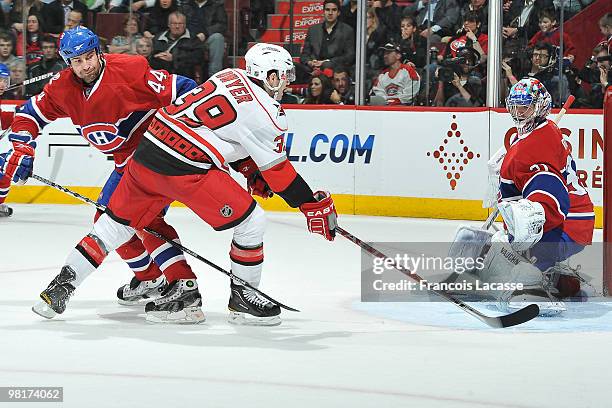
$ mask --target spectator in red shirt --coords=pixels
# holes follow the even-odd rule
[[[28,66],[40,62],[42,58],[41,38],[42,40],[43,34],[41,28],[41,16],[32,12],[27,18],[26,37],[27,41],[26,48],[26,63]],[[23,47],[23,39],[22,41],[23,31],[17,35],[16,48],[16,56],[24,56]]]
[[[459,50],[464,47],[471,48],[477,51],[481,57],[480,61],[482,62],[486,61],[486,57],[488,50],[488,35],[481,32],[481,21],[478,13],[474,11],[466,13],[464,18],[463,29],[454,37],[448,42],[443,54],[444,57],[456,57]]]
[[[540,31],[533,36],[528,44],[530,48],[534,47],[536,43],[541,42],[549,43],[558,47],[560,46],[560,33],[556,16],[553,10],[543,10],[539,16],[539,23]],[[564,56],[572,62],[574,61],[575,52],[575,48],[570,36],[565,31],[563,35],[564,49]]]

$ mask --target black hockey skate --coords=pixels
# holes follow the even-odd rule
[[[271,326],[279,325],[281,323],[280,314],[280,307],[274,303],[264,298],[254,291],[242,285],[236,284],[232,281],[231,284],[231,293],[228,306],[229,312],[228,322],[233,324],[242,325]]]
[[[68,301],[75,289],[72,283],[76,280],[76,274],[70,266],[66,265],[62,269],[59,275],[56,276],[45,290],[40,295],[42,301],[32,307],[33,311],[43,317],[50,319],[54,317],[58,314],[62,314],[65,310]]]
[[[202,302],[197,283],[195,279],[179,279],[169,284],[162,292],[160,297],[146,304],[145,308],[146,320],[150,322],[157,323],[192,324],[200,323],[205,321],[205,317],[201,309]]]
[[[5,217],[10,217],[13,213],[13,209],[9,207],[5,204],[0,204],[0,218]]]
[[[118,303],[122,305],[137,305],[142,303],[145,301],[149,301],[160,296],[163,291],[167,286],[167,281],[163,275],[155,279],[142,281],[140,281],[134,276],[129,284],[126,284],[119,288],[117,292]]]

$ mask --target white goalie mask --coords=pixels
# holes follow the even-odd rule
[[[540,124],[546,121],[546,117],[550,114],[552,103],[551,96],[541,82],[534,78],[524,78],[512,86],[506,100],[506,106],[514,121],[519,135],[523,135],[533,130]]]
[[[275,99],[279,99],[283,96],[278,94],[287,85],[295,80],[295,69],[292,58],[288,51],[278,45],[263,43],[258,43],[249,49],[245,55],[247,75],[254,78],[262,81],[266,89],[274,94]],[[278,86],[273,86],[267,81],[269,71],[276,71],[280,79]]]

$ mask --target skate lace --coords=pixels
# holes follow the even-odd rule
[[[256,306],[262,308],[260,307],[267,306],[265,305],[272,303],[258,294],[258,293],[251,289],[245,288],[243,292],[246,299],[248,301]]]

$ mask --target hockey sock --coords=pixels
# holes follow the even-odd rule
[[[0,175],[0,204],[4,203],[9,192],[11,182],[10,178],[6,177],[1,177]]]
[[[257,205],[250,215],[234,229],[234,235],[230,251],[230,256],[232,273],[248,282],[254,287],[258,287],[260,282],[264,256],[263,251],[263,236],[265,231],[266,221],[265,214],[262,208]]]
[[[263,243],[249,247],[240,245],[233,241],[232,242],[230,251],[231,269],[233,274],[247,281],[254,287],[258,287],[260,281],[264,255],[263,248]]]
[[[126,243],[116,249],[117,254],[123,259],[134,273],[137,279],[141,281],[152,280],[160,277],[162,273],[157,264],[153,262],[151,257],[138,237],[136,235]]]
[[[80,241],[75,248],[69,255],[66,261],[66,265],[70,265],[76,274],[76,278],[73,284],[76,287],[80,285],[102,262],[106,257],[108,253],[103,243],[96,236],[89,234]]]
[[[168,243],[147,233],[139,232],[138,235],[140,236],[145,247],[151,255],[152,258],[166,278],[168,282],[180,279],[196,279],[196,276],[191,269],[186,260],[182,251]],[[180,244],[178,235],[174,228],[166,223],[162,217],[157,217],[148,225],[151,229]]]

